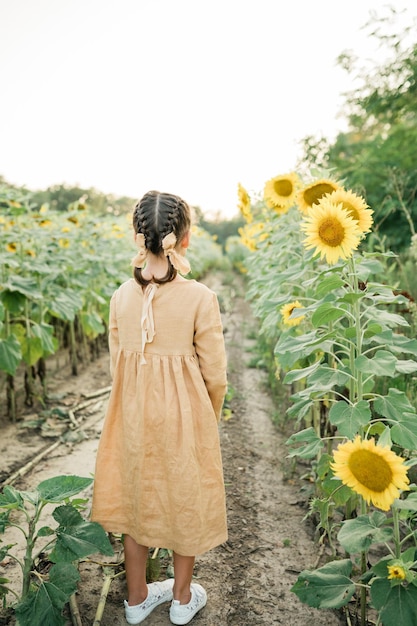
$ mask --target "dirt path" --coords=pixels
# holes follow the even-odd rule
[[[264,372],[248,367],[254,343],[249,337],[256,325],[237,279],[233,285],[221,285],[218,278],[211,276],[207,283],[218,292],[222,306],[229,365],[229,382],[234,391],[231,418],[220,425],[228,508],[229,538],[227,543],[198,558],[195,571],[196,579],[207,588],[209,599],[207,607],[191,622],[197,626],[247,626],[287,624],[294,626],[340,626],[346,623],[335,612],[314,610],[300,603],[290,589],[302,569],[316,566],[317,548],[303,519],[306,513],[306,503],[299,493],[297,482],[284,480],[286,450],[284,443],[285,439],[272,424],[271,415],[276,408],[266,390]],[[60,474],[76,474],[86,476],[93,473],[96,450],[107,400],[105,396],[92,402],[76,419],[83,417],[80,441],[59,446],[36,465],[36,469],[13,483],[19,489],[30,489],[43,479]],[[63,396],[61,402],[72,405],[82,402],[85,396],[110,384],[107,354],[103,356],[74,380],[64,371],[54,377],[50,384],[55,394]],[[2,436],[0,448],[2,477],[49,443],[37,435],[17,433],[14,426],[1,429]],[[83,626],[92,626],[104,576],[101,566],[95,563],[84,563],[81,567],[81,584],[77,599]],[[112,582],[102,621],[102,626],[125,625],[122,603],[125,593],[125,580],[123,576]],[[151,626],[169,626],[167,604],[157,608],[143,624]],[[0,569],[0,574],[12,579],[18,591],[17,568],[10,562]],[[14,623],[5,619],[0,611],[0,624]]]

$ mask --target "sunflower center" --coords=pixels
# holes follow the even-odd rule
[[[329,246],[333,247],[337,247],[341,245],[344,240],[345,236],[345,231],[341,223],[337,220],[333,218],[329,217],[323,220],[320,225],[318,231],[319,236],[322,241]]]
[[[370,490],[376,492],[382,492],[390,486],[393,476],[391,468],[385,459],[372,451],[361,449],[351,453],[348,463],[350,469],[352,473],[359,482]]]
[[[336,190],[333,186],[328,183],[320,183],[305,190],[304,195],[304,199],[307,205],[312,206],[317,203],[326,194],[331,193]]]
[[[343,204],[343,208],[353,220],[359,221],[360,217],[358,212],[356,208],[351,204],[348,202],[344,201]]]
[[[291,182],[288,180],[283,179],[285,180],[279,180],[274,182],[274,189],[275,191],[279,196],[288,197],[292,194],[293,190],[293,186]]]

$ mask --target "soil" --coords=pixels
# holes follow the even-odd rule
[[[294,626],[342,626],[347,622],[339,612],[313,609],[301,603],[290,590],[301,570],[317,567],[326,556],[319,551],[311,521],[305,519],[308,509],[308,495],[302,488],[306,483],[301,477],[306,468],[289,466],[285,444],[288,435],[275,425],[272,416],[278,412],[284,413],[285,407],[277,407],[268,390],[265,370],[249,367],[256,345],[256,322],[244,297],[243,285],[238,276],[226,283],[220,273],[211,275],[204,281],[217,292],[221,303],[228,358],[229,381],[233,396],[228,403],[230,415],[219,423],[228,507],[229,540],[224,544],[196,559],[195,577],[208,591],[208,604],[191,622],[197,626],[247,626],[287,624]],[[3,413],[0,417],[0,481],[28,491],[44,479],[61,474],[93,475],[97,447],[111,385],[108,354],[104,348],[95,361],[80,369],[78,376],[72,376],[69,363],[57,362],[53,372],[49,366],[48,393],[48,409],[59,407],[72,410],[70,427],[55,415],[49,417],[42,430],[22,428],[26,421],[39,418],[39,411],[27,411],[23,421],[12,424]],[[123,573],[112,581],[101,622],[94,622],[104,578],[101,562],[113,561],[115,573],[123,571],[123,555],[119,539],[114,537],[115,557],[111,559],[99,555],[80,565],[81,580],[76,598],[80,617],[78,624],[110,626],[125,625],[123,600],[126,596],[126,582]],[[20,593],[19,570],[12,560],[6,559],[0,566],[0,575],[9,578],[12,587]],[[169,626],[168,605],[161,605],[143,622],[148,626]],[[171,563],[168,556],[154,560],[160,567],[160,579],[170,573]],[[22,553],[21,538],[9,529],[3,539],[9,543],[19,542],[14,554]],[[0,624],[15,624],[14,618],[9,608],[0,612]],[[19,468],[34,459],[33,467],[19,474]],[[46,449],[49,453],[41,459],[37,455]],[[68,625],[73,623],[68,609]],[[90,487],[84,494],[91,497]]]

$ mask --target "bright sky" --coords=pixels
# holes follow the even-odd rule
[[[339,116],[344,100],[341,94],[353,88],[352,80],[336,63],[337,56],[348,48],[361,58],[377,55],[362,29],[372,11],[383,12],[387,2],[370,0],[181,0],[0,0],[0,174],[12,183],[35,189],[65,183],[138,198],[150,188],[180,194],[191,204],[200,206],[208,216],[218,211],[229,217],[236,213],[238,181],[249,191],[261,192],[267,179],[293,170],[299,153],[299,141],[307,135],[324,135],[331,138],[346,125]],[[408,15],[416,14],[415,0],[397,0],[393,3],[400,9],[408,7]]]

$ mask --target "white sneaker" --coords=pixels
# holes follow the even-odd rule
[[[205,606],[207,601],[207,594],[204,588],[200,584],[192,583],[190,588],[191,590],[191,601],[187,604],[180,604],[180,601],[176,600],[172,601],[170,609],[170,620],[172,624],[179,625],[184,625],[189,623],[199,610]]]
[[[165,602],[172,600],[173,596],[172,588],[173,590],[174,579],[168,579],[161,582],[155,582],[148,584],[148,596],[143,602],[137,605],[130,606],[126,600],[124,602],[126,621],[130,624],[139,624],[159,605]]]

